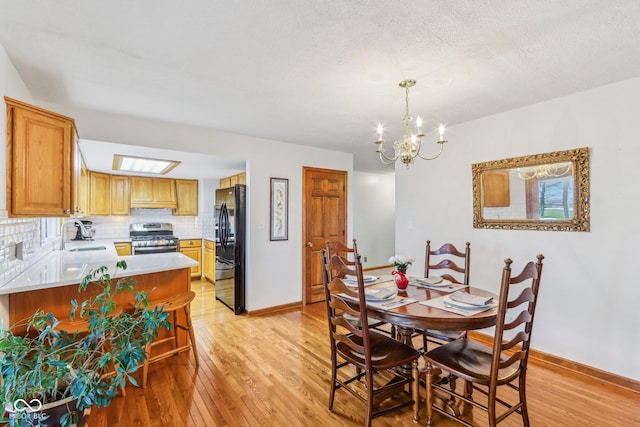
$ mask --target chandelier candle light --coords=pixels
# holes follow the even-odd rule
[[[447,141],[444,138],[445,125],[441,123],[439,127],[439,140],[436,142],[441,145],[439,151],[434,157],[423,157],[420,153],[423,135],[422,128],[423,122],[420,116],[415,119],[416,133],[410,131],[410,123],[414,120],[409,114],[409,105],[408,101],[409,93],[409,88],[416,84],[416,80],[404,80],[399,83],[400,87],[405,88],[405,114],[403,118],[404,130],[404,134],[403,138],[393,142],[394,155],[390,157],[386,155],[383,145],[386,142],[382,139],[383,127],[380,122],[377,127],[378,139],[375,143],[377,147],[376,151],[379,155],[381,161],[385,164],[391,164],[399,159],[405,164],[408,170],[410,164],[418,157],[424,160],[432,160],[438,157],[442,153],[444,145]]]

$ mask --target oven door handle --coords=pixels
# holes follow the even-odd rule
[[[177,245],[172,245],[168,246],[155,246],[133,247],[134,252],[142,253],[145,252],[156,252],[160,250],[164,250],[165,251],[169,250],[174,252],[177,251]]]

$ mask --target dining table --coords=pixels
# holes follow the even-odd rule
[[[430,286],[419,283],[417,278],[410,278],[409,283],[406,289],[398,289],[392,276],[378,276],[376,280],[365,284],[365,290],[378,290],[384,288],[391,289],[398,292],[392,300],[383,302],[372,302],[367,304],[368,316],[394,325],[408,334],[415,329],[424,330],[432,329],[446,331],[476,330],[494,326],[497,318],[497,295],[489,291],[476,287],[453,284],[441,286]],[[446,302],[440,305],[434,302],[442,298],[454,292],[465,292],[470,294],[493,299],[494,303],[481,310],[473,309],[466,312],[461,308],[448,306]],[[434,304],[430,305],[431,300]]]
[[[365,293],[375,293],[382,289],[388,289],[394,291],[393,296],[379,301],[368,301],[367,306],[367,313],[368,317],[383,321],[395,326],[398,339],[413,348],[412,336],[416,330],[464,331],[481,329],[495,326],[498,313],[498,296],[492,292],[473,286],[466,286],[454,283],[429,285],[424,283],[420,278],[410,278],[408,286],[404,289],[398,289],[392,276],[383,276],[374,277],[368,276],[370,280],[365,282]],[[447,297],[455,292],[462,292],[493,300],[485,307],[466,310],[449,304]],[[418,421],[418,398],[414,406],[414,421]],[[418,386],[413,390],[417,392]]]

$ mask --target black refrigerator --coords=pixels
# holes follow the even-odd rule
[[[215,292],[216,298],[232,310],[236,315],[245,312],[245,247],[246,225],[246,186],[241,184],[236,184],[235,186],[216,190],[215,213],[216,255],[216,269]]]

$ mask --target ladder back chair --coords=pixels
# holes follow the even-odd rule
[[[346,265],[352,268],[355,266],[355,257],[359,256],[356,238],[352,240],[353,246],[350,248],[340,241],[327,241],[326,246],[327,254],[329,260],[334,255],[338,255]],[[387,330],[381,327],[388,325],[387,323],[376,319],[368,318],[369,327],[377,330],[391,336],[395,336],[395,328],[392,324]],[[359,327],[360,323],[360,319],[351,317],[347,315],[345,317],[355,325]],[[332,276],[329,279],[333,279],[335,272],[331,272]],[[347,273],[339,276],[340,278],[344,278]]]
[[[322,265],[331,349],[331,383],[328,409],[333,410],[336,389],[344,389],[366,405],[365,426],[370,426],[373,418],[412,404],[417,412],[418,399],[418,363],[419,353],[409,346],[391,338],[371,330],[368,325],[363,275],[359,255],[355,256],[355,270],[348,267],[340,256],[334,255],[329,259],[327,249],[322,249]],[[404,393],[404,385],[411,385],[409,397],[397,402],[380,405],[396,391]],[[358,284],[356,289],[348,287],[341,278],[348,274],[358,277]],[[411,365],[411,376],[404,376],[393,368]],[[360,328],[344,318],[345,313],[360,319]],[[347,303],[344,296],[349,297],[354,303]],[[388,380],[385,385],[379,386],[381,380]],[[366,379],[363,386],[361,378]],[[374,381],[374,373],[378,381]]]
[[[446,243],[436,250],[432,250],[431,245],[431,241],[427,239],[425,254],[425,266],[424,277],[427,278],[434,276],[434,270],[442,270],[445,272],[439,276],[456,284],[460,284],[469,285],[470,256],[471,256],[470,242],[466,242],[464,252],[459,251],[452,243]],[[422,350],[426,353],[428,342],[439,344],[461,338],[466,337],[466,331],[454,331],[422,330],[423,346]]]
[[[489,426],[493,426],[515,412],[521,415],[525,427],[529,426],[525,387],[531,336],[541,276],[543,255],[537,255],[537,262],[529,262],[518,276],[512,277],[511,272],[512,259],[506,259],[502,274],[496,327],[492,349],[466,338],[444,344],[426,353],[427,363],[426,385],[427,389],[427,425],[433,427],[433,411],[454,419],[468,426],[473,426],[470,422],[448,412],[445,408],[435,405],[434,398],[436,390],[455,399],[468,409],[476,407],[487,412]],[[434,382],[433,368],[439,368],[465,380],[471,387],[466,389],[465,396]],[[496,396],[498,386],[506,386],[517,391],[519,400],[514,405]],[[471,389],[477,390],[488,397],[485,405],[471,399]],[[498,415],[497,402],[506,409]]]

